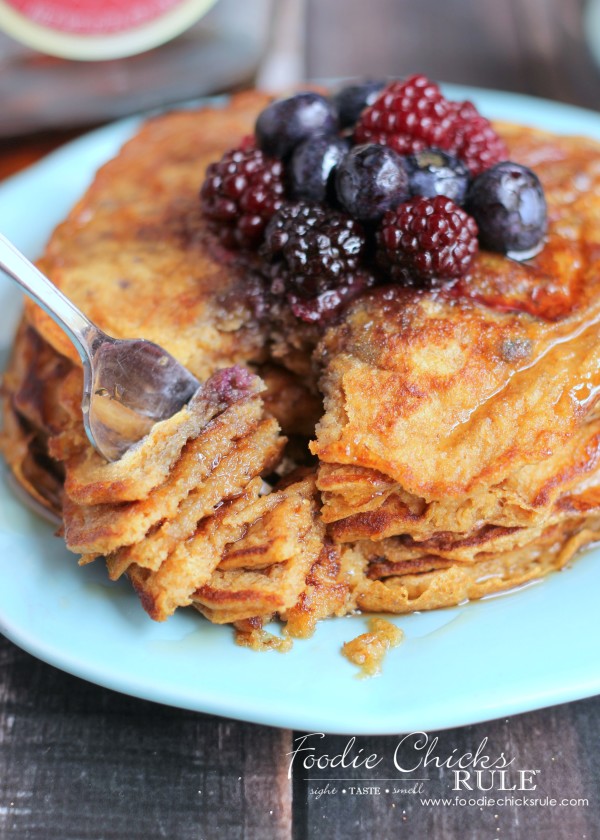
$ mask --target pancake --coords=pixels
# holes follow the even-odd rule
[[[206,224],[199,207],[198,193],[207,165],[222,154],[229,140],[252,132],[256,112],[268,102],[265,95],[253,93],[238,95],[227,108],[200,112],[182,111],[149,120],[117,156],[100,169],[89,189],[53,234],[38,267],[100,328],[117,338],[137,336],[152,340],[164,347],[200,379],[205,379],[217,369],[238,363],[258,362],[266,358],[264,335],[256,326],[254,291],[229,254],[207,243]],[[31,324],[59,353],[77,363],[76,352],[67,337],[44,312],[27,300],[26,311]]]
[[[64,469],[60,455],[53,457],[50,453],[50,441],[58,443],[64,430],[82,429],[81,416],[82,374],[69,360],[58,355],[29,324],[22,320],[17,332],[9,365],[2,379],[3,410],[3,427],[0,436],[0,447],[9,467],[17,481],[30,496],[51,514],[60,516],[62,509]],[[78,445],[85,445],[82,436]]]
[[[449,606],[523,584],[566,566],[577,550],[600,537],[600,294],[600,145],[584,138],[564,138],[520,126],[498,125],[512,159],[534,168],[542,181],[550,211],[545,249],[525,262],[480,250],[467,276],[451,286],[434,290],[382,284],[358,298],[326,329],[303,323],[270,302],[254,266],[218,245],[200,211],[198,191],[206,166],[251,131],[266,97],[253,93],[233,97],[225,108],[173,113],[150,120],[98,177],[52,237],[39,266],[101,327],[117,337],[145,337],[162,345],[205,383],[190,405],[158,426],[119,462],[107,464],[89,447],[80,418],[81,372],[76,354],[64,335],[45,314],[28,301],[4,383],[4,428],[0,445],[17,480],[46,507],[62,516],[66,545],[86,563],[104,556],[111,579],[127,574],[151,618],[163,621],[178,608],[192,606],[212,622],[233,624],[241,643],[278,646],[261,632],[266,621],[279,617],[291,637],[308,637],[320,619],[361,611],[400,613]]]
[[[546,521],[563,495],[593,478],[597,468],[598,434],[597,400],[600,383],[600,235],[598,194],[600,169],[597,144],[583,139],[560,138],[530,129],[503,126],[511,157],[534,167],[543,184],[549,207],[549,232],[541,254],[523,263],[481,250],[467,276],[452,288],[423,292],[411,288],[385,287],[367,294],[349,309],[341,325],[330,330],[316,352],[323,361],[321,383],[326,408],[310,450],[319,458],[319,486],[323,493],[323,515],[338,540],[379,539],[405,533],[422,542],[443,531],[465,536],[485,524],[521,528]]]

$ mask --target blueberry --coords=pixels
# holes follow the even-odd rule
[[[363,110],[374,102],[387,83],[385,80],[370,80],[362,83],[347,86],[336,92],[332,98],[339,115],[339,122],[342,129],[354,126]]]
[[[349,142],[335,136],[317,135],[307,139],[297,146],[292,155],[288,170],[292,198],[315,202],[321,202],[325,200],[328,189],[328,182],[333,169],[343,158],[349,150]]]
[[[276,100],[269,105],[259,114],[255,128],[256,137],[259,148],[267,155],[278,158],[284,158],[302,141],[314,134],[335,133],[338,127],[337,116],[333,104],[322,95],[311,92],[303,92],[286,99]]]
[[[462,161],[440,150],[432,148],[416,152],[408,156],[407,160],[410,177],[410,189],[411,195],[432,198],[438,195],[442,195],[449,198],[457,204],[463,204],[469,183],[469,170]]]
[[[378,219],[388,210],[409,198],[409,178],[405,159],[389,147],[376,144],[367,144],[354,147],[337,167],[335,173],[335,186],[337,197],[342,207],[355,218],[366,221]]]
[[[473,182],[468,192],[466,206],[478,225],[481,245],[493,251],[518,253],[528,252],[540,245],[547,229],[547,212],[543,189],[535,173],[526,167],[510,161],[505,161],[497,164],[479,175]]]

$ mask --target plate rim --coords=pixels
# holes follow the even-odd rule
[[[350,731],[347,723],[336,723],[337,715],[328,715],[326,728],[318,727],[318,720],[309,714],[299,717],[297,711],[287,712],[244,707],[239,698],[205,697],[192,704],[188,698],[144,684],[140,677],[107,674],[97,663],[85,663],[65,651],[55,650],[43,640],[30,637],[25,629],[10,621],[2,611],[0,602],[0,632],[19,647],[39,659],[72,675],[109,689],[147,700],[179,708],[254,722],[262,725],[309,730],[317,726],[318,730],[333,734],[385,735],[398,733],[398,727],[387,720],[380,725],[377,721],[357,722]],[[146,119],[165,112],[213,105],[220,106],[228,100],[227,96],[201,98],[166,109],[157,109],[115,121],[89,132],[63,145],[29,167],[4,180],[0,185],[0,195],[9,190],[27,190],[40,173],[62,165],[81,152],[113,138],[116,132],[121,138],[119,145]],[[515,698],[511,705],[506,699],[497,705],[490,701],[482,707],[481,714],[461,713],[460,709],[443,719],[426,721],[432,725],[423,727],[427,732],[469,725],[590,697],[600,693],[600,670],[580,679],[577,685],[540,686],[536,692],[529,692],[527,698]],[[477,103],[488,102],[483,112],[493,120],[493,107],[507,108],[515,105],[531,114],[532,120],[526,124],[539,125],[539,114],[559,115],[562,120],[590,124],[594,129],[588,136],[600,138],[600,113],[576,106],[516,93],[461,85],[442,84],[443,89],[454,98],[473,98]],[[294,644],[304,644],[303,639]],[[280,655],[271,653],[263,656]]]

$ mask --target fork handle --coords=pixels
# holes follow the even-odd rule
[[[0,233],[0,269],[19,285],[67,334],[75,346],[83,363],[86,367],[91,361],[92,344],[102,335],[98,328],[40,271],[8,240]]]

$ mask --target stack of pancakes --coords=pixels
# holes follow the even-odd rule
[[[253,270],[214,242],[199,211],[198,192],[207,165],[249,133],[266,98],[258,94],[242,94],[224,108],[168,114],[150,121],[98,174],[92,186],[53,236],[39,265],[102,329],[117,337],[144,337],[163,345],[205,383],[191,404],[162,424],[119,462],[107,465],[88,445],[80,418],[81,369],[68,339],[41,310],[28,303],[5,379],[3,450],[16,478],[36,499],[61,516],[66,545],[86,561],[105,556],[111,578],[127,573],[151,617],[162,621],[178,607],[193,604],[211,621],[235,623],[241,633],[253,634],[273,615],[283,618],[291,635],[309,635],[318,619],[358,609],[399,613],[450,605],[522,583],[564,566],[578,548],[600,537],[600,293],[600,147],[591,140],[560,137],[511,125],[498,126],[514,160],[534,168],[544,186],[549,208],[549,237],[541,254],[523,262],[481,251],[467,277],[450,288],[426,291],[389,284],[370,291],[348,307],[339,320],[322,332],[271,309]]]

